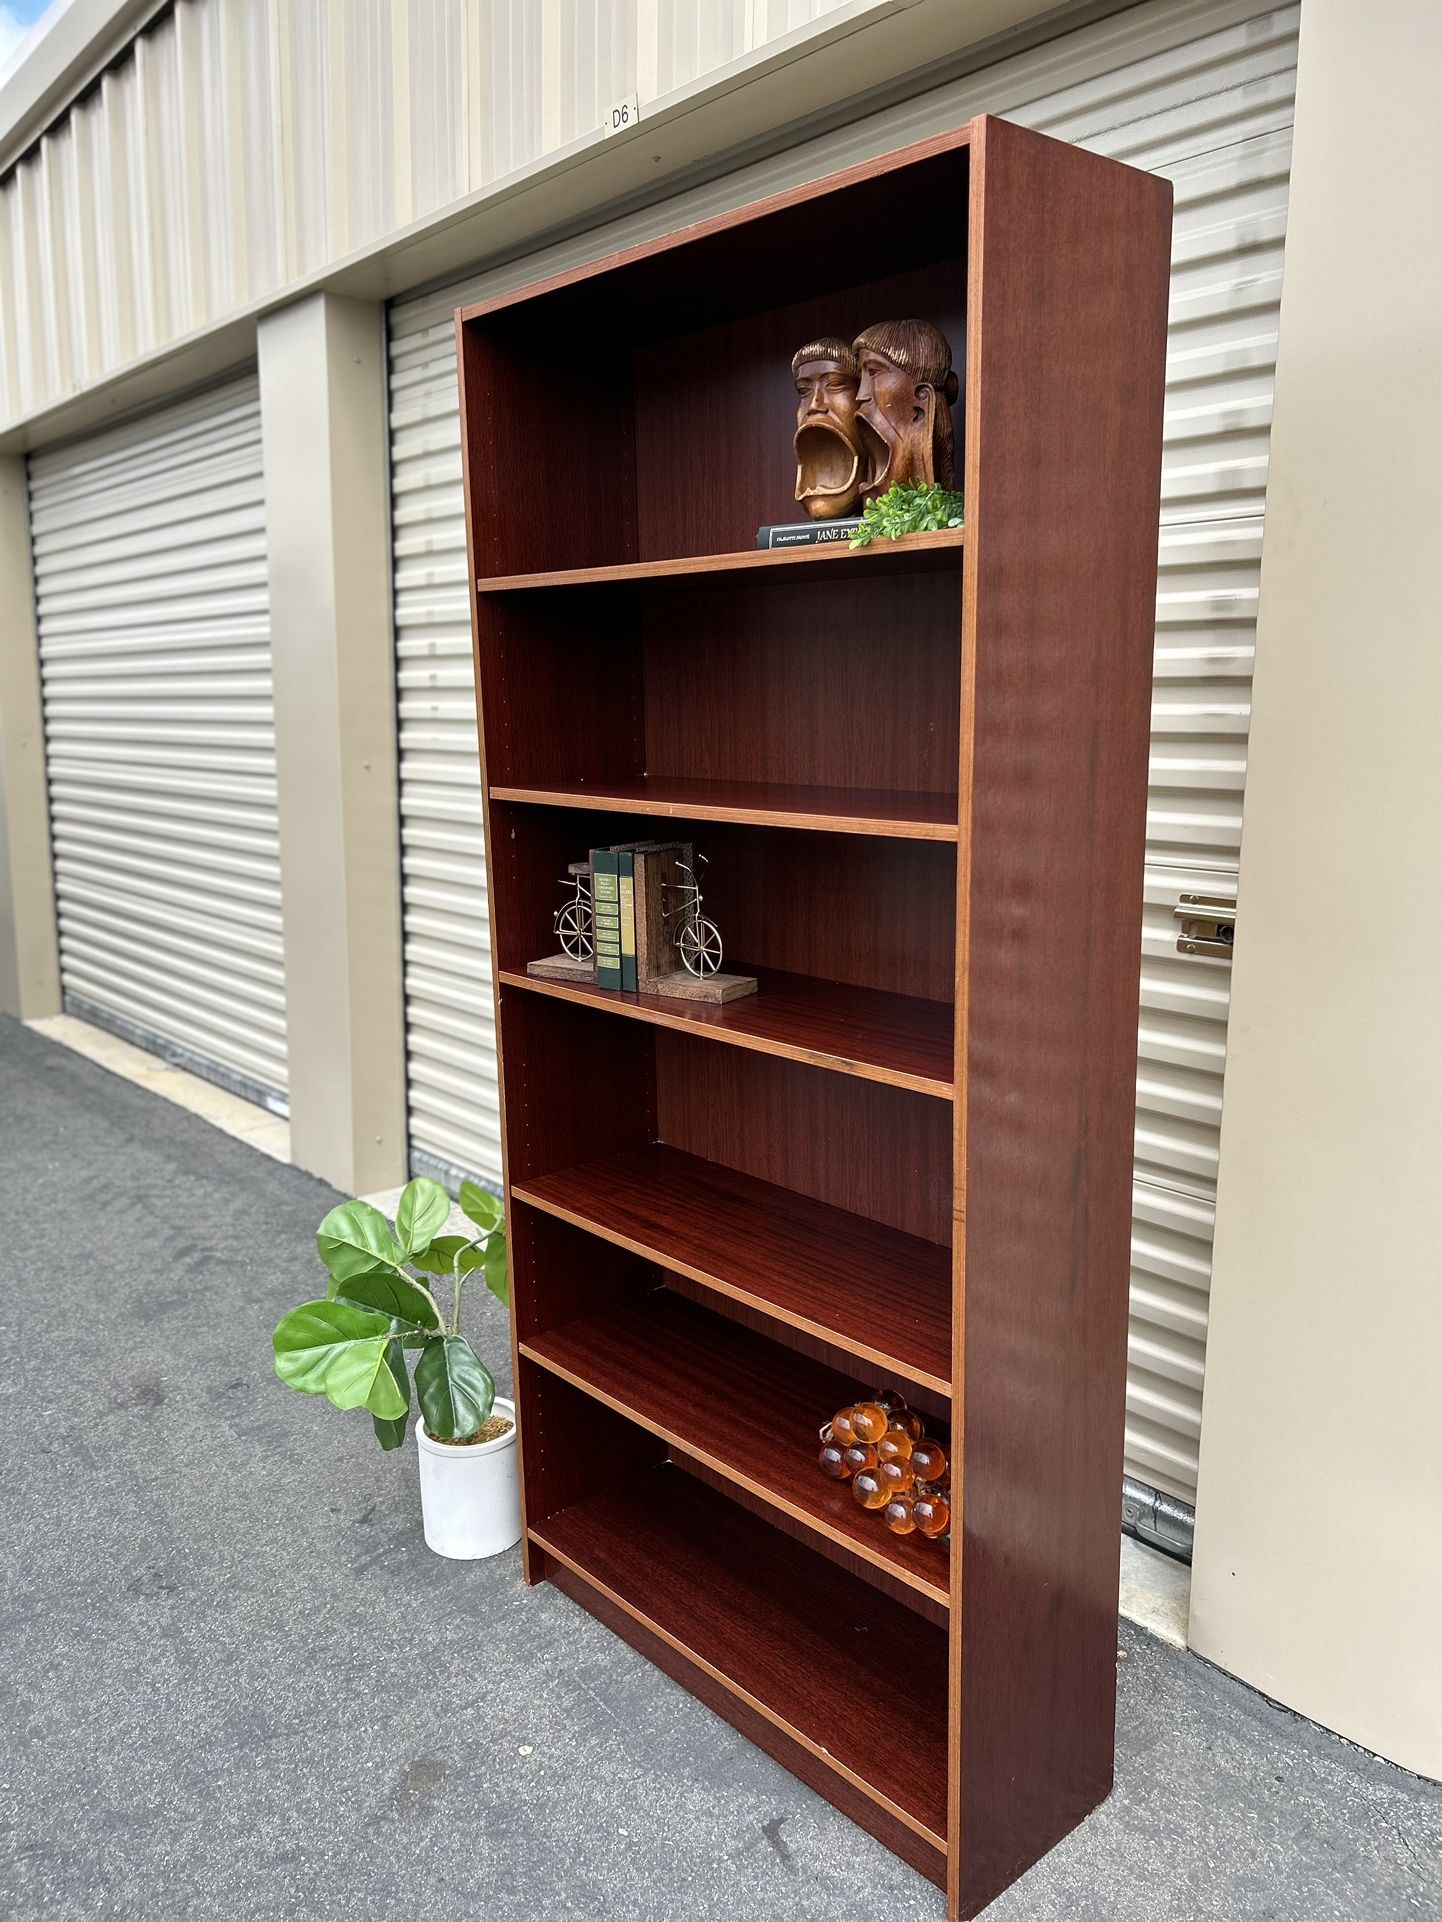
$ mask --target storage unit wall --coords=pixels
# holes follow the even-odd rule
[[[949,1891],[952,1915],[972,1915],[1108,1792],[1113,1757],[1117,1486],[1121,1463],[1137,986],[1170,201],[1166,183],[989,118],[966,128],[460,313],[458,327],[529,1578],[554,1581]],[[754,529],[787,511],[792,351],[805,339],[911,313],[937,321],[964,356],[965,529],[861,552],[756,553]],[[708,853],[707,900],[759,994],[715,1008],[529,979],[525,962],[551,950],[557,877],[590,846],[677,830]],[[842,1400],[886,1380],[952,1435],[955,1521],[950,1548],[890,1536],[814,1469],[816,1425]]]

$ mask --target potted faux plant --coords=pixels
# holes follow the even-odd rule
[[[511,1547],[521,1533],[515,1458],[514,1403],[496,1396],[493,1378],[460,1331],[462,1295],[473,1273],[504,1303],[509,1297],[503,1206],[496,1197],[472,1181],[461,1183],[460,1208],[477,1232],[472,1236],[439,1233],[450,1217],[451,1201],[439,1182],[423,1177],[411,1181],[400,1195],[393,1224],[373,1205],[356,1199],[334,1208],[320,1224],[316,1244],[330,1279],[325,1298],[304,1303],[283,1317],[274,1332],[275,1370],[281,1381],[305,1394],[323,1395],[340,1410],[367,1408],[382,1449],[404,1445],[414,1384],[425,1540],[434,1551],[452,1558],[473,1560]],[[450,1283],[450,1319],[443,1316],[427,1277]]]

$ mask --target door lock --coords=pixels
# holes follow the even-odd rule
[[[1233,953],[1236,912],[1236,901],[1230,897],[1189,893],[1183,893],[1173,916],[1182,925],[1177,940],[1177,951],[1183,954],[1216,956],[1230,959]]]

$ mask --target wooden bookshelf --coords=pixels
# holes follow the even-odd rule
[[[1166,183],[993,119],[460,312],[457,322],[507,1181],[527,1580],[550,1580],[948,1891],[950,1917],[975,1915],[1107,1794],[1112,1770],[1116,1596],[1140,917],[1170,207]],[[966,375],[955,415],[967,527],[866,549],[755,550],[755,527],[791,518],[792,351],[806,338],[916,313],[943,328]],[[722,1007],[527,977],[526,962],[553,951],[557,878],[592,846],[679,833],[707,853],[706,904],[760,992]],[[955,1445],[951,1543],[894,1537],[816,1469],[817,1430],[837,1405],[891,1382]],[[581,354],[605,365],[604,381],[572,377]]]

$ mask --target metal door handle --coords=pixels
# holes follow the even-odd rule
[[[1189,955],[1207,955],[1230,959],[1233,953],[1236,912],[1235,898],[1184,892],[1173,912],[1182,927],[1177,939],[1177,952]]]

